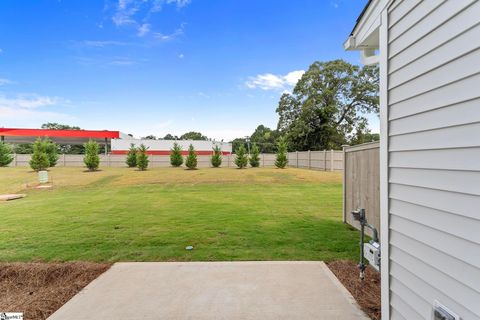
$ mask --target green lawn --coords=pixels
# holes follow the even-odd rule
[[[171,168],[152,169],[145,172],[124,168],[108,168],[95,173],[84,172],[82,168],[54,168],[50,172],[55,187],[51,190],[24,189],[26,185],[34,182],[37,176],[26,168],[0,168],[1,185],[0,193],[20,191],[28,194],[24,199],[0,203],[0,261],[181,261],[238,260],[320,260],[353,259],[357,258],[358,232],[342,223],[341,174],[295,169],[284,170],[265,168],[240,170],[229,168],[190,171]],[[194,245],[194,251],[185,251],[186,245]]]

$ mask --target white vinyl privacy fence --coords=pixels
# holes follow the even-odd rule
[[[329,171],[339,171],[343,170],[343,151],[327,150],[329,151],[315,151],[293,152],[288,153],[289,166],[292,167]],[[126,167],[126,155],[99,155],[100,159],[100,167]],[[57,164],[60,167],[80,167],[84,166],[83,159],[84,155],[71,155],[60,155]],[[170,157],[165,155],[149,155],[149,167],[170,167]],[[24,154],[16,154],[13,161],[10,166],[28,167],[32,155]],[[274,167],[276,154],[260,154],[260,167]],[[223,160],[222,167],[235,167],[235,154],[223,156]],[[198,155],[198,167],[210,167],[210,156]]]
[[[321,151],[313,151],[291,152],[288,153],[289,166],[299,168],[311,169],[327,171],[339,171],[343,170],[343,152],[334,150],[325,150]]]

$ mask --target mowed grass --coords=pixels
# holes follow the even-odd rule
[[[226,168],[189,171],[179,168],[158,168],[142,172],[125,168],[104,168],[98,172],[86,172],[81,168],[54,168],[49,172],[55,188],[49,190],[39,190],[25,187],[35,182],[37,175],[26,168],[0,168],[1,181],[0,194],[20,191],[28,194],[24,199],[0,203],[0,261],[163,261],[276,260],[317,260],[356,259],[359,232],[342,223],[342,195],[341,174],[289,168],[285,169],[263,168],[241,170]],[[195,246],[193,251],[184,250],[187,245]]]

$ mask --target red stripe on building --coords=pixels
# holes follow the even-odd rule
[[[146,154],[153,155],[170,155],[172,151],[166,150],[150,150],[146,152],[148,153]],[[112,150],[111,153],[113,155],[126,155],[128,152],[128,150]],[[197,156],[198,155],[211,155],[214,153],[211,151],[196,151]],[[181,154],[185,156],[186,155],[188,155],[188,151],[181,151]],[[222,155],[227,155],[232,154],[229,152],[222,152]]]
[[[120,137],[119,131],[97,130],[62,130],[40,129],[29,129],[7,128],[0,128],[0,136],[9,136],[16,137],[22,136],[37,137],[52,137],[75,138],[95,138],[100,139],[104,138],[111,139],[116,139]]]

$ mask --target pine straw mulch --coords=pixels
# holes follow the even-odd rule
[[[82,262],[73,262],[69,263],[0,263],[0,311],[9,312],[24,312],[24,319],[45,319],[58,309],[88,284],[109,268],[111,264],[105,264]]]
[[[365,313],[373,320],[381,320],[381,306],[380,283],[380,274],[372,268],[368,266],[365,272],[365,277],[362,283],[359,277],[359,270],[354,262],[350,261],[335,261],[328,263],[328,266],[335,275],[352,295]]]

